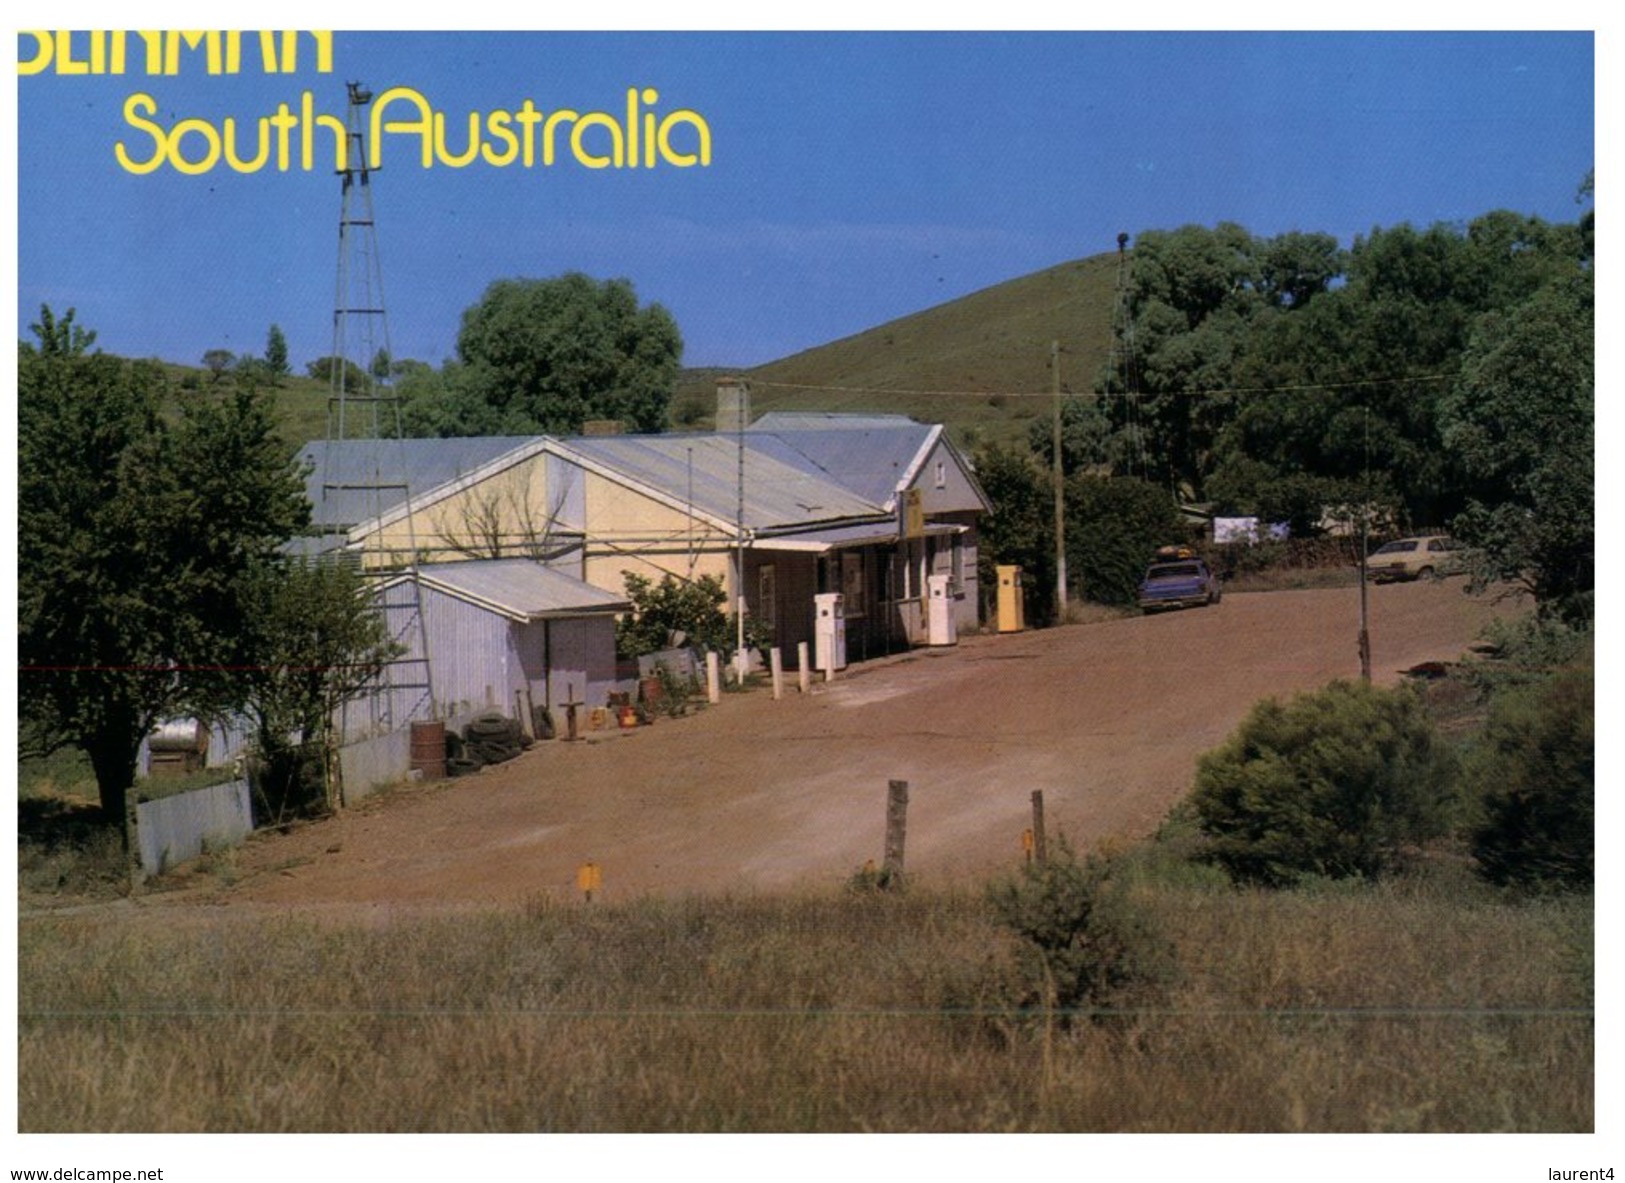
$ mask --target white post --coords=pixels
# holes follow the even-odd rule
[[[769,650],[772,685],[772,698],[776,701],[782,700],[783,694],[783,675],[781,650],[776,645]]]
[[[708,651],[706,655],[708,702],[713,705],[720,703],[721,697],[720,667],[719,655],[714,651]]]
[[[798,659],[798,672],[799,692],[804,695],[810,693],[810,670],[809,647],[808,642],[799,642],[797,647]]]

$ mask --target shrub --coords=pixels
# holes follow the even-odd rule
[[[1200,758],[1192,800],[1209,841],[1206,853],[1239,881],[1287,887],[1308,876],[1377,878],[1394,866],[1408,846],[1439,835],[1446,829],[1452,797],[1453,768],[1450,754],[1437,737],[1417,695],[1408,689],[1384,690],[1357,683],[1336,682],[1319,691],[1300,695],[1284,704],[1272,698],[1259,703],[1226,743]]]
[[[674,633],[685,633],[685,643],[705,648],[721,648],[726,634],[728,618],[723,609],[727,596],[721,581],[714,576],[706,575],[694,580],[681,580],[667,573],[658,583],[634,573],[625,573],[624,583],[631,610],[617,625],[617,650],[624,659],[669,648]]]
[[[1473,850],[1481,874],[1492,883],[1528,891],[1590,890],[1593,883],[1594,842],[1594,688],[1591,670],[1566,671],[1544,682],[1506,692],[1495,699],[1483,738],[1467,764],[1467,782],[1492,787],[1484,797],[1484,818],[1473,832]]]
[[[1055,1008],[1064,1012],[1131,1004],[1155,992],[1171,976],[1172,953],[1125,899],[1115,860],[1095,855],[1080,861],[1063,839],[1045,864],[1028,866],[1020,876],[990,886],[989,899],[997,921],[1019,937],[1014,974],[1007,987],[1021,1008]]]
[[[1136,601],[1139,584],[1157,547],[1180,539],[1182,529],[1175,505],[1165,490],[1139,479],[1083,476],[1071,478],[1066,487],[1067,516],[1066,527],[1068,572],[1085,598],[1105,605],[1132,605]]]

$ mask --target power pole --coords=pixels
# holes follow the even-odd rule
[[[1056,585],[1056,619],[1058,623],[1065,620],[1067,597],[1067,578],[1064,517],[1064,474],[1062,458],[1062,438],[1061,387],[1059,369],[1060,344],[1058,340],[1053,340],[1051,361],[1053,399],[1052,462],[1057,580]]]
[[[1369,405],[1363,408],[1364,461],[1363,490],[1360,527],[1359,574],[1360,608],[1360,625],[1358,643],[1362,682],[1369,684],[1371,680],[1371,648],[1369,630],[1367,591],[1367,567],[1369,518],[1371,513],[1369,483],[1370,458],[1369,453]]]

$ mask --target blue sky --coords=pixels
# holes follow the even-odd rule
[[[282,75],[257,71],[212,78],[190,61],[176,77],[147,78],[135,54],[125,75],[18,77],[18,337],[26,337],[41,304],[76,309],[108,351],[196,364],[208,348],[260,354],[272,322],[284,329],[296,367],[330,350],[340,189],[331,168],[133,175],[114,159],[114,142],[150,156],[152,139],[125,121],[124,102],[137,91],[152,95],[161,127],[189,118],[247,125],[311,90],[318,112],[343,117],[345,80],[414,88],[448,119],[453,150],[465,143],[467,113],[519,108],[623,111],[628,87],[657,89],[660,115],[689,107],[707,120],[714,149],[709,167],[589,170],[567,159],[550,167],[421,167],[407,137],[387,137],[374,200],[393,353],[436,363],[453,354],[460,315],[498,277],[547,277],[571,270],[632,280],[641,298],[662,302],[680,323],[689,365],[756,365],[1035,270],[1115,248],[1116,233],[1231,220],[1262,236],[1295,229],[1333,232],[1344,243],[1376,226],[1462,221],[1497,207],[1573,221],[1576,189],[1594,160],[1593,37],[1587,33],[941,33],[630,33],[336,33],[333,70]]]

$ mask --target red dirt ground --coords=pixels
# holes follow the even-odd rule
[[[405,787],[286,834],[260,833],[237,853],[235,886],[197,875],[190,890],[145,896],[146,904],[207,901],[228,906],[377,908],[516,903],[537,895],[573,895],[577,866],[591,859],[603,868],[602,898],[837,885],[882,850],[888,780],[909,782],[906,869],[915,880],[943,883],[980,878],[1019,859],[1033,789],[1044,791],[1047,827],[1081,848],[1149,834],[1189,787],[1197,755],[1220,743],[1258,698],[1316,687],[1335,677],[1357,677],[1358,591],[1352,588],[1228,595],[1219,607],[1003,636],[967,636],[959,645],[856,666],[803,697],[791,677],[779,703],[763,687],[692,715],[580,743],[543,742],[514,760],[466,778]],[[1370,595],[1374,680],[1389,685],[1422,661],[1458,659],[1491,617],[1514,609],[1465,595],[1459,581],[1374,588]]]

